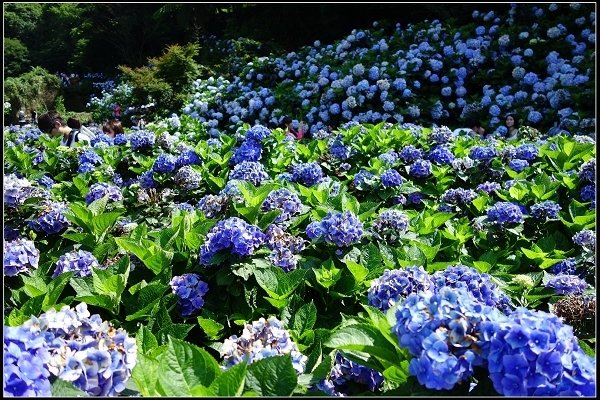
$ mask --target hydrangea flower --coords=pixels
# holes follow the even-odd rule
[[[190,149],[183,149],[175,161],[176,168],[180,168],[187,165],[198,165],[202,164],[202,160],[198,154],[194,151]]]
[[[285,188],[281,188],[271,192],[266,198],[261,207],[261,211],[271,211],[277,209],[281,210],[281,214],[273,221],[276,223],[287,221],[300,212],[302,204],[297,194]]]
[[[366,190],[375,184],[374,176],[371,172],[361,169],[354,177],[353,182],[355,187],[362,190]]]
[[[178,298],[178,303],[183,317],[188,317],[193,315],[203,307],[204,303],[203,296],[208,292],[208,284],[202,281],[199,275],[194,273],[187,273],[179,276],[175,276],[171,279],[170,284],[172,291]]]
[[[200,248],[200,263],[203,265],[209,265],[212,257],[220,251],[225,249],[230,250],[232,254],[243,256],[251,255],[258,247],[264,243],[265,236],[257,226],[249,224],[237,217],[232,217],[227,219],[219,221],[208,233],[205,241]]]
[[[546,283],[546,287],[552,288],[559,294],[581,294],[587,289],[588,285],[584,280],[575,275],[570,275],[562,274],[551,277],[549,281]]]
[[[141,188],[148,189],[155,188],[159,185],[158,184],[154,179],[154,172],[151,168],[151,170],[146,171],[139,176],[138,181],[139,184]]]
[[[341,136],[339,136],[331,142],[329,150],[330,154],[334,157],[341,160],[346,160],[351,157],[352,153],[351,147],[344,145],[341,139]]]
[[[58,233],[62,231],[70,225],[70,221],[65,217],[64,212],[67,208],[66,203],[56,202],[46,202],[45,207],[37,218],[29,221],[28,225],[37,232],[44,232],[49,235]]]
[[[581,181],[595,183],[596,165],[596,160],[593,158],[588,161],[584,163],[581,167],[578,175]]]
[[[577,264],[575,258],[571,257],[559,262],[553,265],[550,269],[551,272],[556,275],[577,275]]]
[[[251,139],[246,139],[239,147],[235,148],[232,156],[230,160],[230,164],[238,164],[244,161],[251,161],[255,162],[259,161],[262,157],[262,145],[258,141]]]
[[[499,226],[503,226],[511,224],[517,224],[523,222],[523,213],[520,207],[514,203],[508,202],[498,202],[487,210],[487,215],[488,221],[494,224]]]
[[[389,165],[393,165],[397,162],[398,158],[398,154],[395,151],[391,150],[390,151],[383,153],[378,156],[378,159]]]
[[[499,184],[500,183],[487,181],[477,186],[477,190],[479,191],[483,191],[489,194],[496,191],[501,189],[501,185]]]
[[[307,227],[307,236],[312,239],[322,237],[327,243],[334,244],[339,247],[349,246],[360,241],[364,232],[362,223],[351,211],[345,212],[330,212],[318,223],[314,222]]]
[[[368,293],[368,299],[369,305],[376,307],[384,312],[391,308],[412,293],[417,293],[433,289],[434,287],[432,279],[422,266],[410,266],[403,269],[385,270],[382,276],[372,281]]]
[[[326,379],[321,380],[315,387],[330,396],[342,396],[351,395],[354,387],[358,385],[368,388],[369,391],[374,392],[378,391],[382,387],[384,379],[383,375],[377,371],[357,363],[351,361],[345,357],[338,351],[335,356],[334,363]]]
[[[596,192],[595,191],[595,185],[587,185],[581,188],[580,194],[582,201],[586,202],[590,202],[590,201],[595,203],[595,196]]]
[[[474,367],[484,365],[487,347],[484,334],[480,330],[481,323],[485,321],[495,321],[503,318],[499,311],[476,301],[466,289],[461,287],[456,289],[444,287],[437,293],[426,291],[411,294],[396,307],[396,322],[391,331],[397,335],[401,347],[405,347],[414,356],[409,365],[409,373],[417,378],[418,382],[430,389],[441,390],[450,390],[458,383],[465,381],[473,374]]]
[[[509,162],[509,167],[513,170],[517,172],[520,172],[526,168],[530,166],[529,165],[528,161],[519,159],[514,159]]]
[[[484,322],[481,329],[489,334],[488,370],[495,390],[502,395],[509,396],[595,396],[595,363],[579,347],[570,326],[564,325],[557,316],[541,311],[535,311],[520,307],[509,315],[507,321]]]
[[[132,150],[137,151],[142,149],[151,148],[154,146],[156,140],[156,136],[153,132],[146,130],[140,130],[134,132],[129,135],[129,141],[131,145]],[[115,136],[115,145],[117,141]]]
[[[423,156],[423,150],[419,149],[412,145],[407,145],[401,150],[399,154],[399,158],[405,163],[411,163],[422,158]]]
[[[435,290],[439,291],[444,287],[458,288],[462,287],[468,290],[475,299],[481,303],[492,307],[497,308],[507,314],[511,311],[510,303],[510,299],[500,290],[496,284],[491,281],[491,277],[485,273],[481,274],[476,269],[462,265],[448,266],[445,270],[435,272],[432,276],[432,280],[435,286]]]
[[[174,179],[175,183],[181,187],[186,190],[192,190],[197,189],[201,186],[202,177],[200,173],[195,171],[190,165],[185,165],[179,169],[175,175]]]
[[[475,146],[471,148],[469,153],[469,157],[475,160],[481,160],[479,161],[489,162],[493,158],[497,156],[498,154],[496,149],[492,147],[487,147]]]
[[[433,127],[428,139],[431,143],[444,144],[451,142],[453,139],[453,135],[451,130],[447,126],[443,126],[437,127],[438,126]]]
[[[33,195],[33,188],[31,182],[24,178],[19,178],[14,174],[10,174],[8,175],[4,175],[4,203],[9,207],[16,207],[22,204],[27,199]]]
[[[445,146],[437,146],[431,150],[428,155],[429,160],[433,161],[437,164],[444,165],[452,164],[455,159],[455,157],[449,149]]]
[[[457,206],[465,205],[470,203],[478,196],[476,192],[471,189],[455,188],[457,189],[449,189],[445,191],[442,195],[440,199],[442,202]]]
[[[84,250],[79,250],[66,253],[59,257],[52,278],[56,278],[63,273],[73,271],[75,272],[74,277],[84,277],[91,276],[92,272],[92,268],[101,268],[101,267],[96,258],[92,253]]]
[[[372,225],[371,230],[374,236],[378,239],[388,242],[394,242],[398,239],[398,235],[406,230],[409,225],[408,217],[400,210],[384,210],[375,220]]]
[[[153,165],[152,170],[158,172],[166,173],[170,173],[174,171],[176,167],[176,162],[177,158],[170,154],[165,153],[161,153],[156,159]]]
[[[4,396],[13,397],[51,397],[50,373],[46,365],[50,359],[50,354],[44,336],[37,331],[23,326],[10,327],[5,325],[3,329],[4,342],[3,347],[3,390]]]
[[[202,197],[198,203],[197,207],[202,211],[207,218],[213,218],[220,214],[227,206],[230,198],[226,195],[215,195],[209,194]]]
[[[401,186],[400,185],[402,184],[403,180],[399,172],[394,169],[388,169],[382,173],[380,177],[381,181],[382,184],[384,188]]]
[[[285,328],[283,323],[275,317],[272,316],[267,319],[261,317],[260,319],[244,326],[241,336],[234,335],[225,340],[219,352],[223,358],[224,368],[227,369],[245,360],[249,364],[268,357],[290,354],[295,371],[299,374],[305,373],[304,372],[308,358],[300,352],[297,345],[291,338],[289,333]]]
[[[524,160],[531,161],[535,160],[538,156],[539,152],[538,147],[532,144],[524,144],[516,148],[515,155],[516,158]]]
[[[89,191],[85,198],[87,204],[90,204],[94,201],[108,195],[109,202],[115,202],[123,200],[123,196],[119,188],[104,182],[99,182],[101,183],[96,183],[91,186]]]
[[[554,314],[563,319],[565,323],[573,327],[574,333],[579,337],[586,337],[594,335],[596,318],[596,294],[591,295],[571,295],[561,299],[553,304],[552,310]]]
[[[531,208],[531,214],[534,218],[543,220],[550,219],[558,219],[558,214],[561,209],[560,205],[559,205],[553,201],[549,200],[534,204]]]
[[[320,181],[324,176],[323,172],[320,166],[316,161],[311,163],[301,163],[293,165],[291,171],[292,177],[294,182],[297,182],[309,187],[314,185]]]
[[[256,186],[258,186],[261,182],[269,179],[269,176],[265,170],[263,165],[257,162],[245,161],[241,163],[236,165],[230,174],[230,179],[244,180],[250,182]]]
[[[19,238],[9,241],[4,241],[3,246],[4,259],[3,263],[4,269],[4,276],[14,276],[20,273],[27,272],[33,268],[37,268],[40,254],[39,250],[35,247],[34,242],[23,238]]]
[[[304,250],[305,246],[305,240],[299,237],[294,236],[284,231],[278,226],[273,224],[268,227],[265,233],[265,242],[268,248],[272,250],[269,258],[272,263],[287,272],[296,269],[299,258],[297,254]]]
[[[249,139],[257,141],[261,141],[271,135],[271,131],[267,128],[261,125],[255,125],[246,131],[245,136],[246,139]]]
[[[432,171],[432,166],[430,161],[420,159],[411,164],[409,168],[409,175],[410,175],[416,178],[425,178],[431,175]]]
[[[572,238],[574,243],[592,251],[595,251],[596,245],[596,236],[595,231],[587,229],[576,233]]]

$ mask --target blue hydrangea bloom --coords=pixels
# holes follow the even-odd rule
[[[455,189],[449,189],[445,191],[442,195],[440,199],[442,202],[457,206],[465,205],[473,201],[477,197],[477,193],[470,189],[457,188]]]
[[[412,293],[418,293],[427,290],[431,290],[434,288],[432,279],[422,266],[410,266],[403,269],[385,270],[382,276],[372,281],[368,293],[368,299],[369,305],[373,306],[384,312],[391,308]]]
[[[61,273],[73,271],[75,272],[74,277],[84,277],[91,276],[92,268],[101,268],[101,267],[96,258],[92,253],[84,250],[80,250],[67,253],[59,257],[52,278],[57,278]]]
[[[184,149],[179,155],[176,159],[175,164],[177,168],[180,168],[187,165],[198,165],[202,164],[202,160],[198,154],[194,151],[190,149]]]
[[[487,162],[498,155],[497,150],[492,147],[485,147],[475,146],[470,149],[469,156],[471,159]]]
[[[23,272],[27,272],[31,269],[38,267],[40,253],[32,241],[22,238],[18,238],[10,241],[4,241],[3,248],[3,256],[4,276],[14,276]]]
[[[320,181],[324,176],[323,172],[320,166],[316,161],[311,163],[301,163],[293,165],[291,172],[294,182],[297,182],[309,187],[314,185]]]
[[[271,211],[277,209],[281,210],[281,214],[273,221],[276,223],[287,221],[300,212],[302,204],[297,194],[285,188],[281,188],[271,192],[264,201],[261,207],[261,211]]]
[[[420,159],[411,164],[409,168],[409,175],[410,175],[416,178],[425,178],[431,175],[432,171],[432,166],[430,161]]]
[[[199,188],[201,184],[202,178],[201,173],[197,172],[189,165],[185,165],[179,169],[175,175],[174,179],[175,183],[181,187],[186,190],[193,190]]]
[[[251,139],[257,141],[261,141],[271,135],[271,131],[267,128],[261,125],[255,125],[246,131],[245,135],[246,139]]]
[[[508,166],[513,170],[517,172],[520,172],[526,168],[530,166],[529,165],[528,161],[520,159],[514,159],[509,162]]]
[[[574,243],[588,249],[595,249],[596,237],[596,233],[592,230],[587,229],[576,233],[572,238]]]
[[[549,200],[534,204],[531,208],[531,214],[534,218],[546,220],[544,219],[558,219],[558,214],[561,209],[560,205],[559,205],[553,201]]]
[[[578,174],[579,177],[581,181],[595,183],[596,165],[596,159],[592,158],[581,166],[580,170]]]
[[[215,195],[209,194],[201,198],[197,205],[197,206],[204,214],[208,218],[213,218],[220,214],[228,205],[229,199],[227,195]]]
[[[378,159],[389,165],[393,165],[397,162],[398,158],[398,154],[395,151],[391,150],[389,152],[383,153],[378,156]]]
[[[126,145],[128,141],[128,139],[126,135],[124,134],[116,134],[113,143],[116,145]]]
[[[38,331],[21,326],[10,327],[5,325],[3,329],[4,342],[3,347],[3,388],[4,396],[13,397],[51,397],[50,373],[46,364],[50,361],[50,354],[44,337]]]
[[[208,233],[205,241],[200,248],[200,263],[203,265],[208,265],[215,254],[225,249],[230,250],[232,254],[243,256],[251,255],[258,247],[264,243],[265,236],[257,226],[249,224],[240,218],[232,217],[227,219],[219,221]]]
[[[409,225],[408,217],[402,211],[396,210],[385,210],[376,218],[371,227],[371,231],[376,238],[388,242],[394,242],[398,239],[398,235],[405,231]]]
[[[10,174],[8,175],[4,175],[4,204],[9,207],[16,207],[22,204],[25,200],[34,195],[32,185],[26,178],[18,177],[14,174]]]
[[[464,288],[455,289],[445,286],[437,293],[426,291],[411,294],[395,308],[396,323],[391,330],[397,335],[400,346],[406,348],[414,356],[409,365],[409,373],[417,378],[418,382],[430,389],[441,390],[450,390],[458,383],[465,381],[473,374],[474,367],[484,365],[487,346],[484,335],[480,330],[481,322],[500,320],[504,317],[498,310],[482,304],[474,299],[472,295]]]
[[[449,266],[444,270],[435,272],[432,277],[436,290],[438,291],[445,287],[457,288],[462,287],[468,290],[476,300],[485,305],[497,308],[507,315],[511,310],[510,303],[510,299],[500,290],[496,284],[491,281],[491,277],[485,273],[480,273],[475,269],[461,264],[454,266]]]
[[[256,186],[258,186],[261,182],[269,179],[269,176],[265,170],[263,165],[257,162],[247,161],[243,161],[243,162],[235,166],[230,174],[230,179],[243,180],[250,182]]]
[[[161,153],[156,159],[152,167],[153,171],[165,173],[170,173],[174,171],[176,167],[176,162],[177,158],[170,154],[165,153]]]
[[[535,160],[538,156],[539,150],[537,146],[533,144],[524,144],[518,147],[517,146],[515,153],[515,157],[519,159],[531,161]]]
[[[581,200],[584,202],[594,201],[595,199],[596,192],[595,191],[595,185],[587,185],[583,187],[582,188],[580,192]]]
[[[577,270],[577,264],[575,258],[571,257],[559,262],[553,265],[550,269],[551,272],[556,275],[578,275]]]
[[[374,176],[371,172],[361,169],[355,176],[353,182],[355,187],[362,190],[367,190],[375,184]]]
[[[412,145],[407,145],[400,151],[399,156],[402,161],[406,163],[411,163],[422,158],[423,156],[423,150],[419,149]]]
[[[571,327],[564,324],[557,316],[541,311],[535,311],[520,307],[509,315],[507,321],[483,322],[481,329],[489,334],[488,370],[495,390],[502,395],[509,396],[595,396],[595,363],[579,347]]]
[[[38,183],[42,186],[46,187],[47,188],[52,188],[52,187],[55,183],[55,181],[50,177],[46,175],[44,175],[38,179]]]
[[[140,130],[130,134],[129,141],[131,145],[132,150],[136,151],[147,148],[152,148],[154,145],[156,140],[156,136],[153,132],[146,130]]]
[[[319,229],[315,230],[312,227],[311,231],[316,233],[321,232],[317,237],[322,237],[327,243],[334,244],[339,247],[345,247],[360,242],[361,239],[364,232],[362,223],[352,212],[346,211],[348,212],[330,212],[319,222]],[[309,229],[307,226],[307,234],[309,238],[313,239],[309,233]]]
[[[585,281],[577,276],[573,275],[562,274],[560,275],[554,276],[546,283],[546,287],[552,288],[559,294],[565,295],[570,294],[581,294],[587,289],[588,285]]]
[[[178,298],[178,303],[183,317],[187,317],[191,316],[200,310],[204,304],[203,296],[208,292],[208,284],[202,281],[199,275],[194,273],[187,273],[179,276],[175,276],[171,279],[170,284],[172,291]]]
[[[487,217],[490,222],[496,225],[502,226],[510,224],[517,224],[523,222],[523,213],[520,207],[514,203],[508,202],[498,202],[487,210]]]
[[[279,226],[272,224],[267,229],[265,233],[265,242],[268,248],[272,250],[269,259],[274,265],[279,267],[288,272],[297,268],[297,264],[299,260],[299,256],[297,256],[305,247],[305,240],[299,237],[294,236],[282,230]]]
[[[433,161],[437,164],[445,165],[451,164],[455,160],[455,156],[452,153],[447,147],[443,146],[437,146],[431,150],[428,155],[429,160]]]
[[[382,388],[384,378],[382,374],[375,370],[357,363],[351,361],[345,357],[338,351],[335,356],[334,363],[327,378],[322,380],[316,385],[316,389],[320,390],[331,396],[344,396],[353,394],[354,389],[357,384],[368,389],[370,392],[375,392]]]
[[[244,161],[251,161],[255,162],[259,161],[262,157],[262,145],[258,141],[251,139],[246,139],[239,147],[235,148],[232,156],[230,160],[230,164],[238,164]]]
[[[341,139],[341,136],[339,136],[334,140],[333,140],[330,146],[329,151],[332,156],[341,160],[347,160],[352,154],[352,149],[348,146],[344,145]]]
[[[29,221],[28,225],[37,232],[44,232],[49,235],[58,233],[62,231],[70,225],[70,221],[65,217],[64,212],[67,208],[66,203],[54,202],[48,202],[37,218]]]
[[[139,176],[138,180],[140,187],[147,189],[152,188],[158,187],[158,183],[154,180],[154,170],[148,170],[143,173]]]
[[[108,184],[104,182],[99,182],[101,183],[96,183],[91,186],[89,191],[85,198],[87,204],[90,204],[94,201],[108,195],[109,202],[115,202],[123,200],[123,196],[119,188],[115,186]]]
[[[293,366],[297,374],[302,374],[305,370],[307,359],[299,350],[297,345],[291,338],[289,333],[282,322],[275,317],[270,317],[267,319],[261,317],[260,319],[244,326],[241,336],[234,335],[225,340],[219,351],[223,358],[224,368],[227,369],[245,360],[249,364],[268,357],[290,354]]]
[[[384,188],[400,186],[402,184],[403,180],[399,172],[394,169],[389,169],[385,171],[380,175],[381,182]]]

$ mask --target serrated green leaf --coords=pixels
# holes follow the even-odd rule
[[[393,364],[398,364],[401,360],[398,355],[396,349],[381,333],[378,329],[371,325],[362,323],[358,323],[343,327],[333,333],[329,339],[325,343],[326,346],[340,350],[349,350],[363,352],[374,356]]]
[[[144,354],[147,354],[154,349],[158,347],[158,341],[154,335],[146,326],[142,325],[138,331],[136,335],[136,343],[139,351]]]
[[[312,329],[316,321],[317,317],[317,310],[312,300],[311,302],[306,304],[299,308],[294,317],[292,328],[301,334],[307,330]]]
[[[168,343],[169,336],[176,339],[184,339],[187,335],[194,325],[188,324],[172,324],[165,326],[158,331],[156,336],[158,341],[160,345]]]
[[[294,391],[297,385],[298,380],[296,372],[293,367],[290,354],[285,354],[287,355],[270,357],[259,360],[248,367],[246,379],[246,386],[253,391],[259,396],[290,396]]]
[[[364,281],[367,276],[369,272],[369,270],[363,266],[349,259],[348,259],[344,261],[349,270],[358,284]]]
[[[51,387],[51,391],[52,397],[90,397],[89,394],[75,387],[72,382],[69,382],[59,378],[52,383]]]
[[[198,322],[200,326],[210,339],[215,339],[219,338],[219,334],[223,329],[225,326],[213,320],[208,318],[198,317]]]
[[[285,299],[290,296],[293,292],[303,281],[306,270],[300,269],[293,271],[287,273],[280,268],[276,267],[267,268],[254,270],[254,276],[261,287],[273,298],[279,300]]]
[[[132,378],[135,382],[142,396],[147,397],[159,396],[166,394],[158,390],[157,387],[159,372],[159,361],[147,356],[142,353],[137,353],[137,362],[132,372]]]
[[[233,397],[237,397],[242,395],[244,388],[246,376],[247,364],[244,362],[240,362],[227,370],[215,379],[209,388],[218,396]]]

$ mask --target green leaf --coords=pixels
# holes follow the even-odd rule
[[[399,357],[396,349],[382,334],[379,330],[370,324],[360,323],[346,326],[334,332],[325,343],[326,346],[340,350],[353,350],[369,354],[396,365],[402,361]]]
[[[318,268],[313,268],[314,273],[317,281],[321,286],[327,289],[331,287],[341,278],[342,274],[342,270],[335,267],[333,261],[330,259],[324,262],[322,267]]]
[[[258,269],[253,272],[259,285],[273,298],[279,300],[285,299],[290,296],[299,284],[303,281],[306,270],[300,269],[287,273],[280,268],[276,267],[271,267],[267,269]]]
[[[138,331],[136,335],[136,343],[139,351],[140,351],[144,354],[148,354],[152,350],[158,347],[158,341],[154,335],[146,326],[142,325]]]
[[[52,383],[51,387],[51,391],[52,397],[90,397],[89,394],[75,387],[72,382],[69,382],[59,378]]]
[[[200,326],[210,339],[218,339],[220,335],[219,334],[225,326],[213,320],[208,318],[198,317],[198,322]]]
[[[186,337],[189,332],[194,326],[190,324],[168,324],[160,329],[157,333],[157,339],[161,345],[167,343],[170,337],[178,339],[182,339]]]
[[[159,357],[158,376],[158,380],[162,388],[167,396],[187,396],[192,395],[192,388],[198,385],[209,387],[211,384],[220,373],[219,366],[215,359],[206,351],[194,345],[181,340],[169,337],[167,347],[167,351]]]
[[[95,236],[99,237],[115,224],[122,212],[111,212],[100,215],[96,216],[92,221],[93,229]]]
[[[311,299],[311,302],[306,304],[299,308],[294,317],[294,321],[292,327],[295,330],[300,334],[308,330],[312,329],[316,321],[317,317],[317,310],[315,305]]]
[[[95,218],[104,212],[108,203],[108,194],[100,198],[95,200],[90,204],[87,207]]]
[[[47,287],[47,293],[44,299],[42,307],[45,312],[52,306],[56,304],[65,287],[69,282],[74,273],[75,272],[68,272],[62,274],[50,281]]]
[[[147,356],[142,353],[137,353],[137,362],[132,372],[132,378],[135,382],[142,396],[146,397],[150,397],[164,395],[164,393],[159,393],[157,387],[159,372],[159,361],[156,360]]]
[[[254,363],[249,366],[246,378],[246,385],[249,389],[254,391],[259,396],[290,396],[294,391],[297,385],[298,380],[296,372],[293,367],[290,354],[282,356],[275,356],[262,359]]]
[[[367,276],[369,272],[369,270],[360,264],[357,263],[349,259],[344,260],[344,261],[349,270],[355,279],[357,283],[360,283],[364,281],[364,280]]]
[[[34,297],[26,301],[20,309],[13,309],[8,317],[8,326],[15,326],[22,325],[25,321],[29,320],[33,316],[37,317],[40,315],[45,295],[39,295],[41,296]]]
[[[233,397],[237,397],[242,395],[245,383],[247,366],[246,362],[242,362],[233,366],[216,378],[213,382],[210,387],[216,394],[218,396]]]

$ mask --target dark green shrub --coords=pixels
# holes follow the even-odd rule
[[[4,85],[4,100],[10,102],[13,110],[17,110],[21,109],[25,110],[27,116],[33,108],[40,114],[50,109],[54,108],[56,98],[59,93],[60,87],[60,82],[59,78],[41,67],[35,67],[31,71],[16,77],[10,77],[5,80]]]

